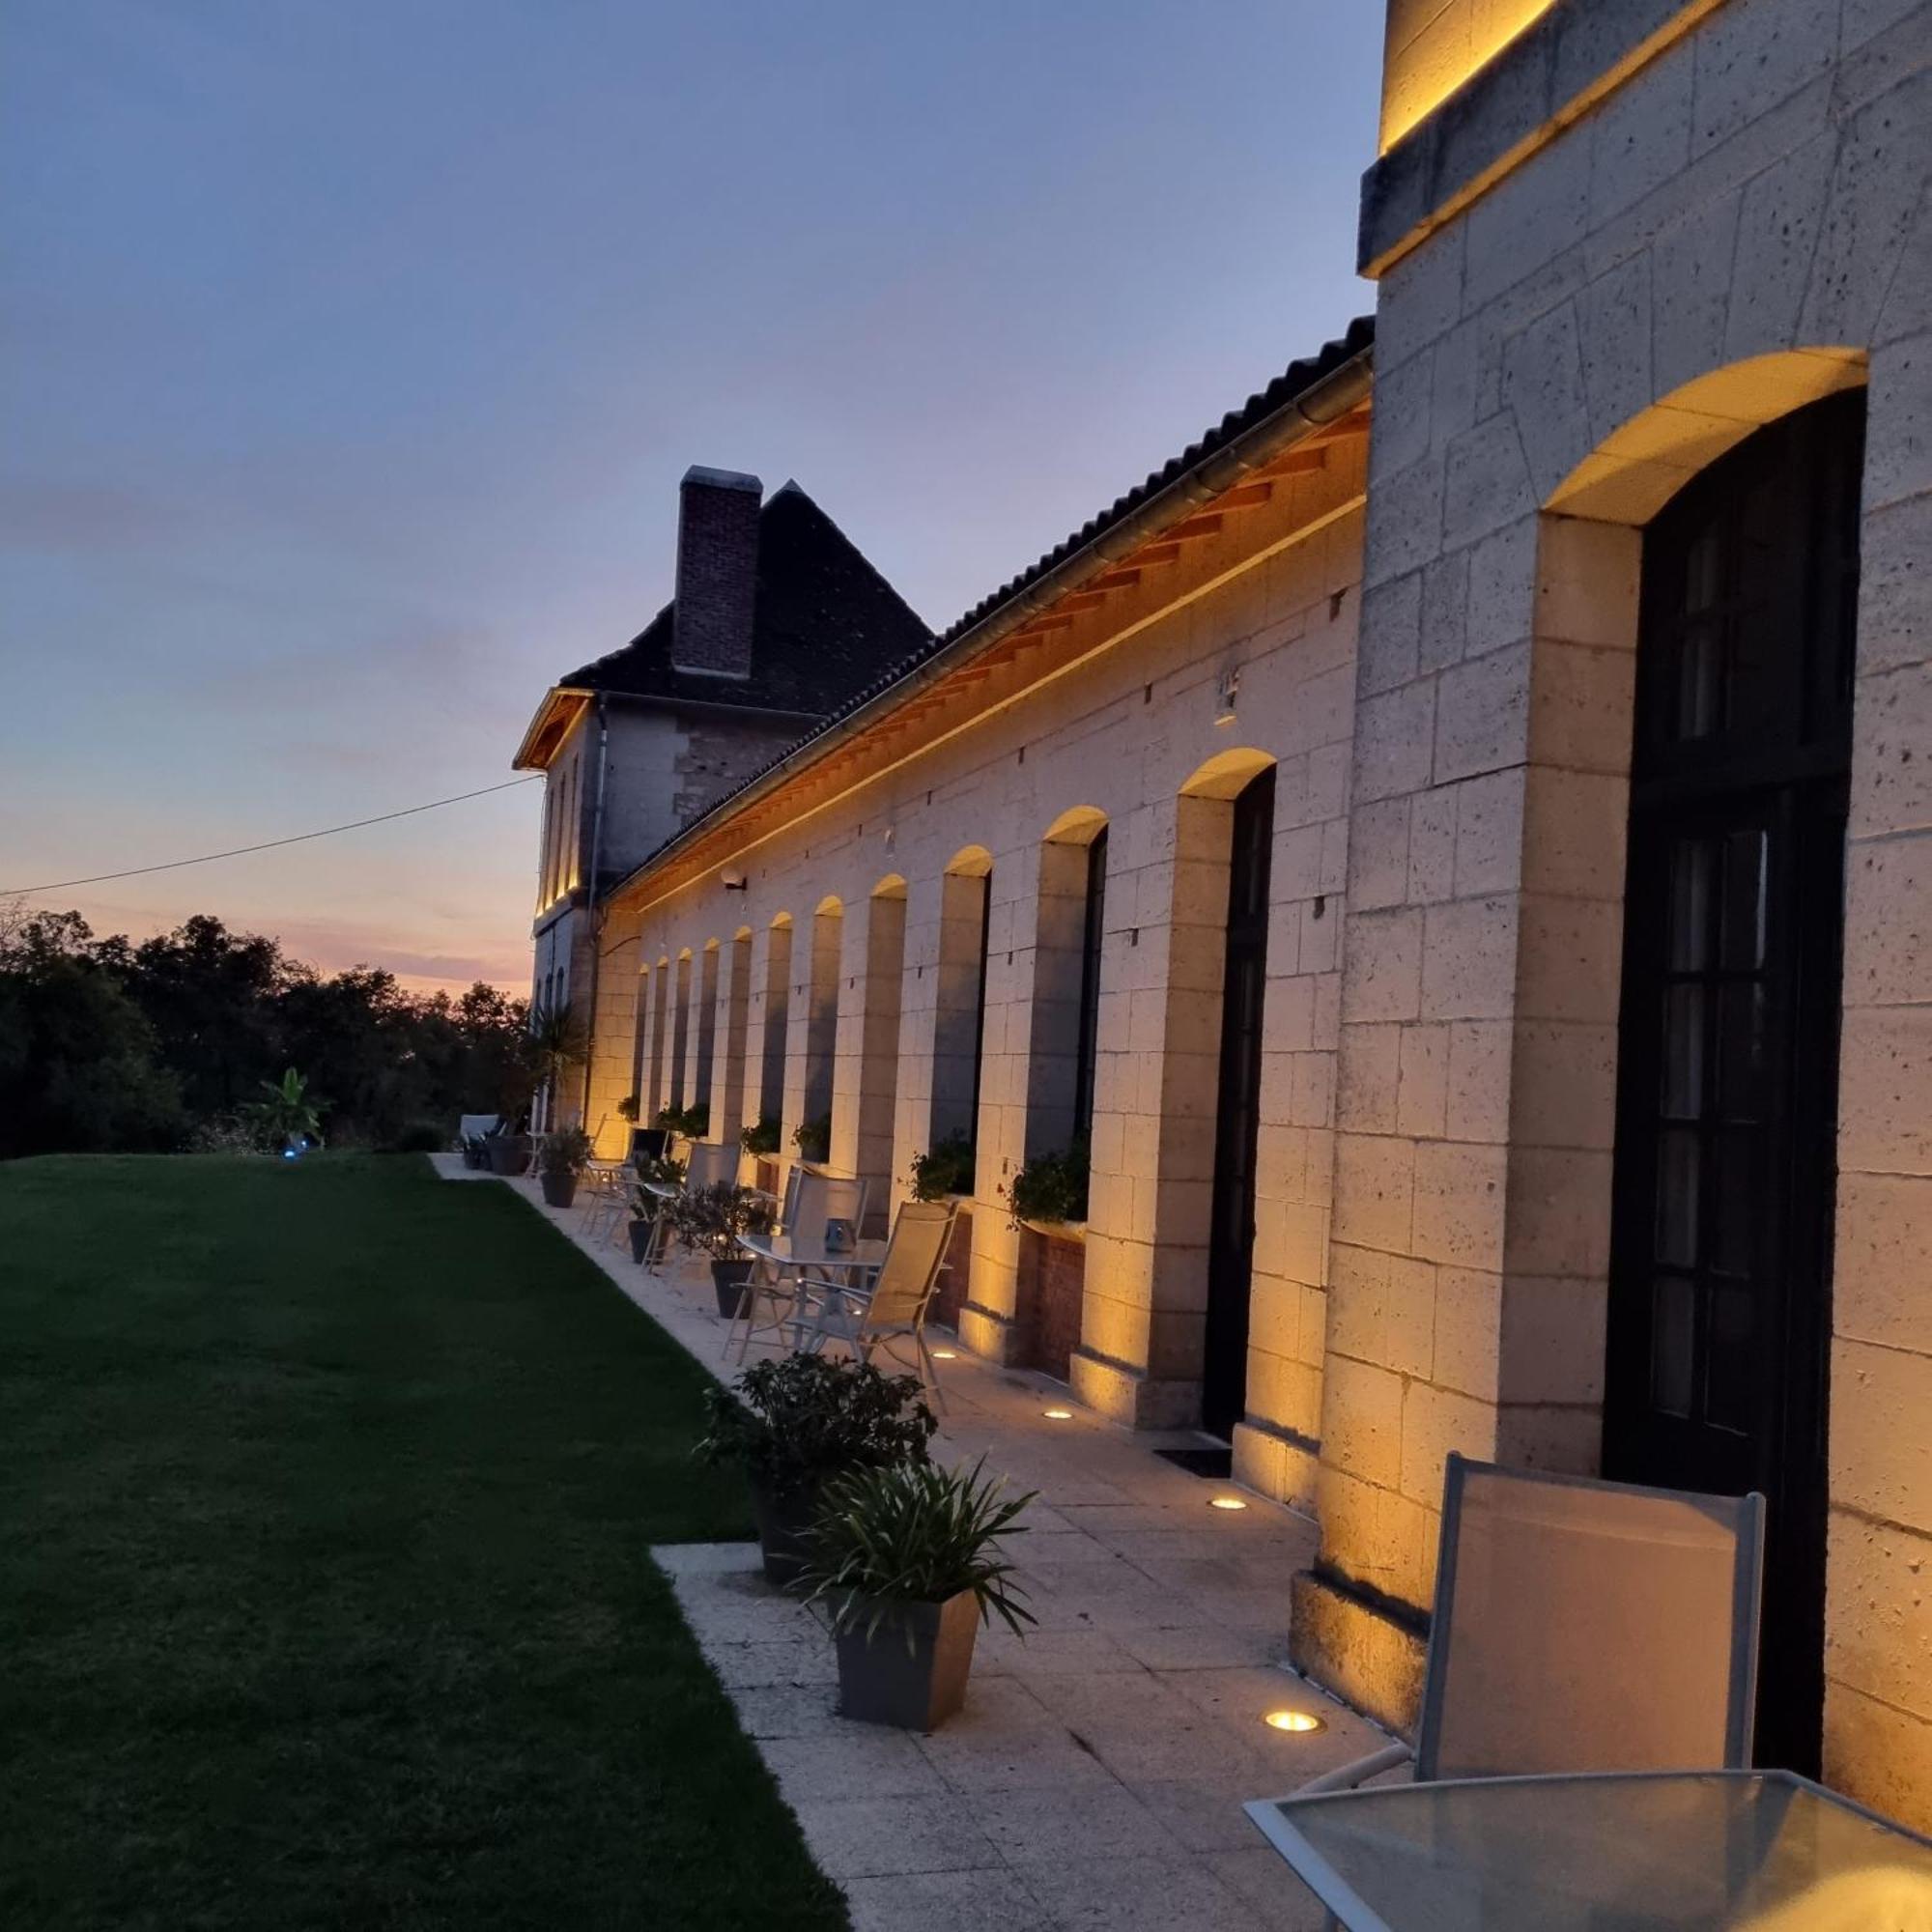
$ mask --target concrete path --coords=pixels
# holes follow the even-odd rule
[[[979,1459],[1039,1497],[1010,1548],[1039,1625],[1023,1643],[997,1627],[980,1631],[966,1711],[930,1738],[840,1720],[831,1641],[813,1615],[762,1581],[754,1545],[675,1546],[656,1549],[696,1635],[799,1818],[815,1860],[847,1892],[857,1932],[1010,1932],[1010,1928],[1315,1929],[1321,1913],[1241,1812],[1241,1801],[1273,1795],[1387,1742],[1381,1732],[1292,1673],[1284,1664],[1290,1578],[1315,1553],[1312,1523],[1226,1483],[1204,1482],[1156,1458],[1150,1444],[1083,1411],[1060,1384],[959,1355],[941,1364],[950,1407],[933,1453],[946,1462]],[[713,1374],[735,1371],[719,1360],[723,1330],[702,1264],[647,1276],[619,1249],[583,1243],[577,1212],[545,1208],[532,1182],[509,1182]],[[1319,1714],[1325,1731],[1285,1735],[1262,1720],[1281,1708]],[[1242,1511],[1210,1508],[1214,1496],[1240,1496]]]

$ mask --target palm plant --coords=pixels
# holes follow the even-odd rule
[[[530,1009],[526,1050],[539,1084],[554,1084],[570,1068],[582,1065],[588,1056],[587,1037],[583,1022],[569,1001],[537,1001]]]
[[[812,1554],[806,1574],[814,1586],[810,1601],[828,1600],[835,1631],[870,1638],[908,1605],[939,1605],[969,1592],[981,1623],[997,1613],[1017,1635],[1036,1617],[1019,1600],[1025,1593],[995,1546],[1006,1535],[1025,1533],[1017,1519],[1037,1492],[1009,1498],[1004,1479],[983,1476],[983,1458],[969,1471],[910,1460],[848,1474],[827,1487],[808,1539]]]
[[[281,1147],[303,1141],[321,1142],[321,1121],[330,1102],[308,1092],[308,1080],[290,1065],[279,1081],[263,1080],[259,1084],[267,1098],[247,1103],[242,1111],[250,1126],[265,1144]]]

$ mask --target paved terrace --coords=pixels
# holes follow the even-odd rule
[[[941,1365],[949,1408],[933,1449],[946,1462],[979,1459],[1038,1496],[1011,1548],[1039,1625],[1023,1644],[999,1626],[980,1630],[966,1710],[929,1738],[840,1720],[832,1644],[812,1613],[763,1581],[754,1544],[670,1546],[656,1551],[697,1638],[801,1822],[814,1860],[846,1891],[857,1932],[1010,1932],[1011,1927],[1303,1932],[1322,1924],[1320,1910],[1243,1815],[1242,1800],[1275,1795],[1387,1741],[1374,1726],[1291,1672],[1285,1662],[1290,1576],[1314,1556],[1314,1524],[1255,1495],[1186,1474],[1151,1452],[1180,1438],[1132,1436],[1078,1407],[1062,1384],[961,1355]],[[621,1249],[583,1242],[577,1211],[546,1208],[533,1181],[508,1181],[710,1371],[729,1377],[709,1274],[701,1260],[648,1276]],[[1320,1735],[1283,1735],[1262,1722],[1268,1710],[1314,1711],[1328,1722]],[[456,1156],[434,1156],[440,1172],[469,1179]],[[1213,1496],[1241,1495],[1242,1511],[1209,1508]]]

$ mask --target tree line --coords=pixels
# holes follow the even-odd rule
[[[0,908],[0,1158],[53,1151],[162,1151],[244,1141],[250,1105],[292,1065],[323,1100],[328,1143],[387,1149],[449,1145],[459,1113],[524,1110],[537,1076],[526,1003],[479,981],[458,997],[408,993],[387,971],[361,966],[328,975],[287,955],[272,937],[237,932],[206,914],[147,941],[97,936],[77,912],[30,914]]]

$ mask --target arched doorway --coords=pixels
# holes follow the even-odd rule
[[[1248,780],[1234,800],[1231,831],[1203,1377],[1202,1414],[1206,1432],[1228,1440],[1245,1416],[1252,1286],[1270,879],[1276,771],[1271,763]]]
[[[1757,1752],[1761,1761],[1816,1770],[1822,1719],[1828,1377],[1844,846],[1849,768],[1863,391],[1850,391],[1802,409],[1750,436],[1682,490],[1645,529],[1621,1000],[1604,1451],[1606,1475],[1680,1489],[1766,1492],[1771,1505]]]

